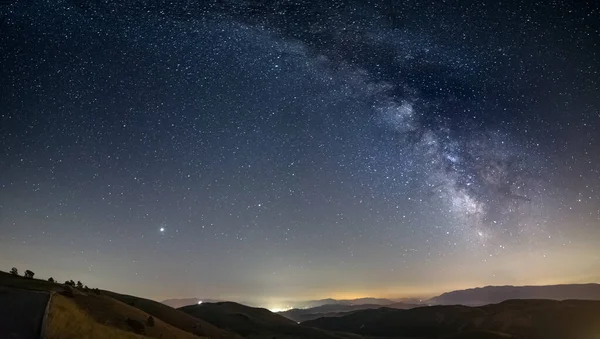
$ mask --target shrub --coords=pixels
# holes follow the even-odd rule
[[[48,282],[53,283],[55,282],[53,278],[51,276],[49,279],[48,277]]]
[[[33,279],[33,278],[35,274],[34,272],[30,270],[26,270],[24,274],[24,277],[28,279]]]
[[[74,296],[74,292],[72,287],[71,286],[66,284],[64,287],[62,294],[68,297],[73,298]]]
[[[152,327],[155,325],[154,318],[151,316],[149,316],[147,320],[147,326]]]
[[[14,267],[10,270],[10,274],[14,275],[18,275],[19,273],[18,274],[18,269],[15,267]]]

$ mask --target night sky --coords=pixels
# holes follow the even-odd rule
[[[275,308],[286,299],[429,296],[454,289],[488,285],[600,282],[600,13],[595,2],[549,1],[331,1],[82,1],[4,1],[0,6],[0,270],[32,269],[37,277],[80,280],[87,285],[157,299],[194,296],[254,302]]]

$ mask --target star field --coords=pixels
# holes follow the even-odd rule
[[[325,297],[429,295],[453,289],[485,285],[562,283],[598,281],[600,265],[600,129],[599,8],[591,3],[509,1],[504,3],[389,1],[201,1],[103,2],[35,1],[0,4],[0,266],[32,269],[40,277],[81,280],[88,285],[160,299],[192,296],[250,301],[267,306],[282,300]]]

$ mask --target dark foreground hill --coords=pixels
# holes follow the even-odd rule
[[[519,338],[538,339],[592,338],[600,333],[600,301],[570,300],[563,301],[545,300],[510,300],[501,303],[477,307],[459,306],[439,306],[421,307],[408,310],[400,310],[387,308],[357,311],[346,316],[323,318],[304,322],[303,325],[334,331],[344,331],[368,336],[391,337],[424,337],[429,338],[449,336],[455,338],[515,337]]]
[[[210,323],[213,325],[231,332],[234,332],[246,338],[303,338],[328,339],[357,338],[360,336],[348,334],[333,333],[310,327],[306,327],[277,314],[273,313],[266,309],[250,307],[232,302],[221,302],[217,303],[203,303],[200,305],[187,306],[179,309],[181,311]]]
[[[515,299],[541,299],[564,300],[571,299],[594,300],[600,300],[600,284],[595,284],[570,284],[558,285],[536,286],[488,286],[484,287],[453,291],[442,294],[429,300],[427,304],[438,305],[454,305],[459,304],[473,306],[477,306],[495,303],[499,303],[506,300]]]
[[[167,338],[178,339],[211,338],[236,339],[240,338],[237,334],[223,330],[170,307],[146,299],[116,294],[112,292],[80,288],[75,288],[62,284],[36,279],[27,279],[23,277],[0,272],[0,293],[11,293],[9,289],[44,291],[52,296],[49,303],[47,321],[44,326],[46,339],[80,339],[84,338],[107,339],[135,339],[154,338],[158,339]],[[147,323],[152,315],[152,324]],[[32,319],[20,319],[20,321],[29,321]],[[155,303],[162,307],[155,308]],[[20,317],[27,318],[28,314]]]

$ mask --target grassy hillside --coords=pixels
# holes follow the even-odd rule
[[[143,311],[171,325],[180,329],[200,336],[204,336],[212,338],[240,338],[236,333],[226,331],[210,323],[192,316],[186,313],[155,301],[128,295],[119,294],[114,292],[106,291],[101,291],[101,293],[119,301]]]
[[[141,335],[137,335],[130,332],[114,328],[97,322],[88,314],[79,308],[74,301],[66,297],[56,294],[52,299],[48,318],[48,322],[46,330],[46,339],[72,339],[85,338],[108,339],[135,339],[148,338]]]
[[[65,338],[88,338],[103,338],[101,334],[78,336],[78,333],[106,333],[114,338],[119,338],[123,335],[133,335],[133,329],[127,323],[128,318],[145,325],[149,315],[153,316],[155,323],[154,327],[145,326],[146,337],[167,338],[196,338],[200,337],[221,338],[240,338],[236,334],[222,330],[210,324],[167,306],[151,300],[129,296],[107,291],[101,291],[99,295],[91,291],[82,291],[74,288],[74,296],[69,298],[61,294],[65,290],[65,285],[37,279],[27,279],[0,271],[0,285],[17,288],[54,292],[57,297],[56,302],[51,304],[51,311],[55,320],[61,317],[68,321],[70,316],[62,316],[69,313],[72,317],[83,319],[92,319],[82,323],[81,327],[60,325],[65,321],[52,323],[54,334],[60,333],[59,329],[66,330]]]
[[[74,297],[68,297],[55,293],[52,298],[48,317],[47,334],[47,339],[60,339],[93,338],[101,339],[158,338],[189,339],[198,339],[199,337],[181,330],[163,322],[159,319],[154,319],[154,325],[149,327],[146,322],[149,315],[137,309],[106,296],[90,295],[76,293]],[[132,322],[137,322],[137,326],[131,326]]]
[[[180,310],[193,316],[211,323],[216,326],[227,329],[240,335],[246,338],[316,338],[314,339],[356,338],[356,335],[347,334],[333,333],[299,325],[295,322],[284,317],[261,308],[254,308],[231,302],[221,302],[217,303],[204,303],[200,305],[193,305],[180,308]]]
[[[424,307],[406,310],[383,309],[358,311],[346,316],[335,318],[322,318],[305,322],[304,325],[328,330],[345,331],[364,335],[388,337],[397,336],[413,336],[417,337],[453,335],[460,334],[455,338],[461,338],[474,331],[480,336],[495,336],[510,335],[523,338],[542,338],[546,339],[581,338],[592,337],[600,332],[600,301],[569,300],[565,301],[541,300],[512,300],[501,303],[479,307],[455,306],[438,306]]]

